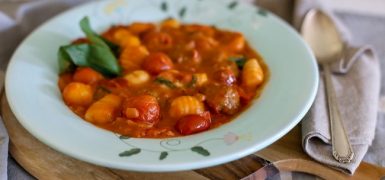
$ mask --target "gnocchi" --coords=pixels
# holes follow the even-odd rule
[[[196,80],[197,87],[198,86],[203,86],[206,82],[207,84],[208,78],[206,73],[197,73],[192,76],[195,76]]]
[[[242,73],[242,82],[244,86],[249,87],[255,87],[259,85],[263,82],[264,78],[264,74],[262,69],[257,60],[255,59],[250,59],[248,60],[247,60],[244,66]]]
[[[171,103],[169,111],[170,116],[177,119],[187,115],[198,115],[204,112],[204,107],[203,103],[196,98],[192,96],[181,96],[176,98],[171,102]]]
[[[143,61],[149,54],[149,53],[146,47],[142,46],[133,46],[135,47],[130,47],[124,48],[120,55],[119,60],[119,62],[122,68],[127,71],[135,70],[140,69],[140,67]]]
[[[126,29],[118,29],[120,30],[116,31],[113,37],[114,37],[114,41],[118,44],[123,47],[128,47],[139,46],[141,43],[139,38],[131,33]]]
[[[118,96],[113,94],[110,94],[105,96],[101,99],[92,104],[88,109],[85,114],[85,119],[90,122],[101,124],[101,123],[105,123],[113,121],[116,116],[118,112],[116,111],[118,110],[120,105],[121,105],[121,97]]]
[[[180,26],[180,22],[174,19],[168,19],[164,21],[163,21],[161,25],[162,28],[179,28]]]
[[[127,81],[129,85],[135,86],[142,85],[150,80],[151,77],[150,76],[146,71],[140,70],[136,70],[124,76],[125,80]]]
[[[63,93],[63,97],[65,102],[70,105],[87,105],[91,103],[92,101],[93,95],[93,91],[91,87],[89,85],[77,82],[71,82],[64,88]]]

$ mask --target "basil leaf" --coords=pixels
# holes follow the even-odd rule
[[[74,44],[76,45],[72,45],[62,46],[62,47],[65,52],[75,65],[80,66],[89,66],[88,60],[90,52],[90,46],[87,44]]]
[[[192,88],[195,87],[195,86],[197,82],[197,77],[194,75],[192,75],[192,79],[191,80],[187,85],[188,88]]]
[[[88,60],[90,49],[89,45],[87,44],[75,44],[71,45],[61,46],[59,49],[59,64],[60,72],[62,73],[68,71],[70,71],[74,69],[74,65],[79,66],[89,66]]]
[[[107,46],[108,47],[100,37],[100,36],[93,31],[90,25],[89,19],[88,17],[84,17],[80,22],[80,25],[81,29],[86,35],[88,39],[91,43],[103,46]]]
[[[247,58],[242,56],[240,57],[230,57],[229,60],[235,62],[239,69],[243,69],[244,64],[245,64],[247,59],[245,59]]]
[[[120,50],[120,46],[106,39],[101,36],[99,36],[109,47],[115,56],[116,57],[118,57]]]
[[[166,79],[159,77],[157,77],[154,81],[160,84],[163,84],[169,87],[170,88],[176,88],[176,86],[170,81]]]
[[[91,29],[88,17],[84,17],[80,22],[80,26],[82,30],[86,35],[88,39],[91,43],[90,44],[90,56],[88,59],[88,61],[92,68],[98,71],[107,76],[113,76],[118,75],[122,72],[116,58],[115,57],[108,45],[104,42],[105,41]]]
[[[63,46],[59,48],[58,55],[59,68],[59,72],[62,73],[73,70],[75,67],[73,63],[63,47]]]

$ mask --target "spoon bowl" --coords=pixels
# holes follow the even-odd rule
[[[309,44],[317,58],[318,63],[322,64],[323,63],[330,63],[331,61],[339,59],[342,55],[343,50],[344,46],[344,43],[334,23],[330,17],[323,12],[315,9],[308,12],[303,22],[301,29],[301,33],[306,42]]]

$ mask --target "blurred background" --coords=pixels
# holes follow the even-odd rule
[[[0,69],[4,68],[13,51],[24,37],[29,33],[38,25],[55,15],[73,6],[90,1],[91,0],[0,0],[0,30]],[[337,17],[351,32],[354,44],[369,44],[373,46],[380,60],[381,69],[385,70],[385,0],[322,0],[322,5],[335,13]],[[375,139],[367,154],[364,158],[365,161],[385,167],[385,155],[383,152],[385,148],[383,141],[385,134],[385,83],[381,84],[381,93],[377,126],[382,128],[377,128]],[[303,3],[310,0],[237,0],[257,5],[266,9],[276,14],[292,25],[295,9],[299,3]],[[10,158],[8,166],[8,173],[9,179],[28,179],[29,175],[25,172]],[[44,12],[29,11],[35,8],[44,9]],[[385,78],[382,73],[382,79]],[[0,77],[2,73],[0,70]],[[23,5],[30,4],[27,6]]]

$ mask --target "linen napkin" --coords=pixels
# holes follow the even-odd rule
[[[367,151],[374,137],[377,118],[378,102],[380,90],[380,67],[379,62],[372,49],[368,46],[360,46],[352,43],[352,38],[348,29],[341,23],[337,19],[332,12],[328,11],[328,7],[320,1],[308,0],[297,0],[295,6],[293,23],[295,27],[299,27],[306,12],[312,8],[318,8],[328,13],[336,23],[346,43],[347,47],[344,57],[340,60],[333,63],[332,68],[333,74],[332,79],[336,94],[338,105],[343,123],[356,157],[349,163],[340,163],[333,158],[332,153],[330,127],[322,70],[321,70],[319,89],[314,103],[309,112],[302,121],[302,142],[304,151],[314,159],[348,174],[354,174],[354,172],[359,165]]]
[[[85,0],[67,0],[63,1],[57,0],[33,0],[25,1],[21,0],[13,1],[0,1],[0,90],[3,86],[5,68],[13,52],[22,39],[41,23],[53,16],[72,6],[87,1]],[[16,164],[12,159],[8,158],[8,148],[9,138],[0,116],[0,179],[32,179],[32,177]]]

